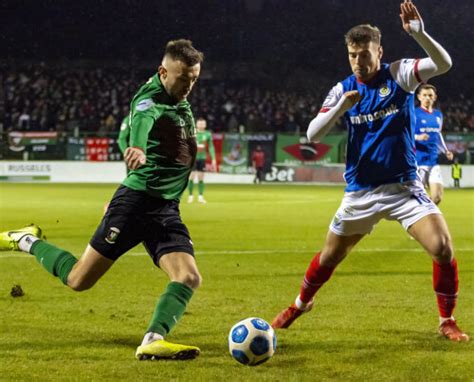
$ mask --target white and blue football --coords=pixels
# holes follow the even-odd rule
[[[237,323],[231,328],[228,339],[229,351],[233,358],[244,365],[255,366],[263,363],[272,357],[276,349],[276,336],[272,327],[263,319],[255,317],[251,317],[243,320]]]

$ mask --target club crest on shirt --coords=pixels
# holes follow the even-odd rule
[[[387,96],[392,92],[386,83],[383,83],[379,88],[379,96],[383,98]]]
[[[105,239],[106,242],[110,244],[115,244],[116,241],[120,232],[120,230],[119,229],[115,227],[111,227],[109,230]]]

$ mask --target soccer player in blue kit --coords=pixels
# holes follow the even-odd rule
[[[309,125],[307,134],[310,141],[319,141],[331,128],[340,117],[344,115],[348,128],[348,140],[345,178],[347,185],[342,202],[332,221],[322,250],[314,256],[306,272],[300,291],[294,303],[277,315],[271,324],[275,328],[288,328],[300,315],[312,309],[314,295],[330,277],[336,267],[362,238],[371,232],[376,223],[382,219],[398,221],[423,247],[432,258],[433,270],[433,285],[440,315],[439,334],[453,341],[468,341],[470,337],[458,327],[453,315],[458,289],[458,270],[448,227],[438,207],[430,200],[417,176],[414,131],[414,92],[420,83],[448,71],[451,66],[451,58],[445,50],[425,32],[422,18],[413,3],[405,0],[400,6],[403,29],[424,49],[428,57],[421,59],[404,59],[387,64],[381,63],[383,53],[380,30],[370,25],[359,25],[351,28],[345,36],[349,61],[353,74],[332,88],[316,118]]]
[[[453,159],[453,153],[448,150],[441,133],[443,121],[443,116],[440,110],[433,108],[437,98],[437,92],[435,86],[428,84],[422,84],[417,90],[417,98],[421,105],[415,109],[415,126],[416,156],[418,167],[418,173],[424,186],[429,188],[432,201],[436,204],[440,204],[443,193],[443,181],[440,167],[438,163],[438,155],[439,151],[443,152],[449,161]]]

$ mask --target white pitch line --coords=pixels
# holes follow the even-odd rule
[[[195,251],[196,255],[222,255],[245,254],[264,254],[287,253],[309,253],[316,252],[316,249],[265,249],[263,250],[231,250]],[[353,250],[352,252],[375,252],[379,253],[388,252],[386,253],[395,252],[426,252],[421,248],[395,248],[391,249],[383,248],[362,249],[362,248]],[[34,256],[26,256],[19,253],[0,253],[0,258],[34,259]],[[148,256],[148,253],[144,252],[137,252],[126,255],[135,257],[144,256]],[[470,252],[474,250],[473,248],[456,248],[454,252]]]

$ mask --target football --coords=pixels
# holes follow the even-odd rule
[[[263,319],[255,317],[251,317],[243,320],[237,323],[231,328],[228,339],[229,351],[233,358],[244,365],[255,366],[263,363],[272,357],[276,349],[276,336],[272,327]]]

